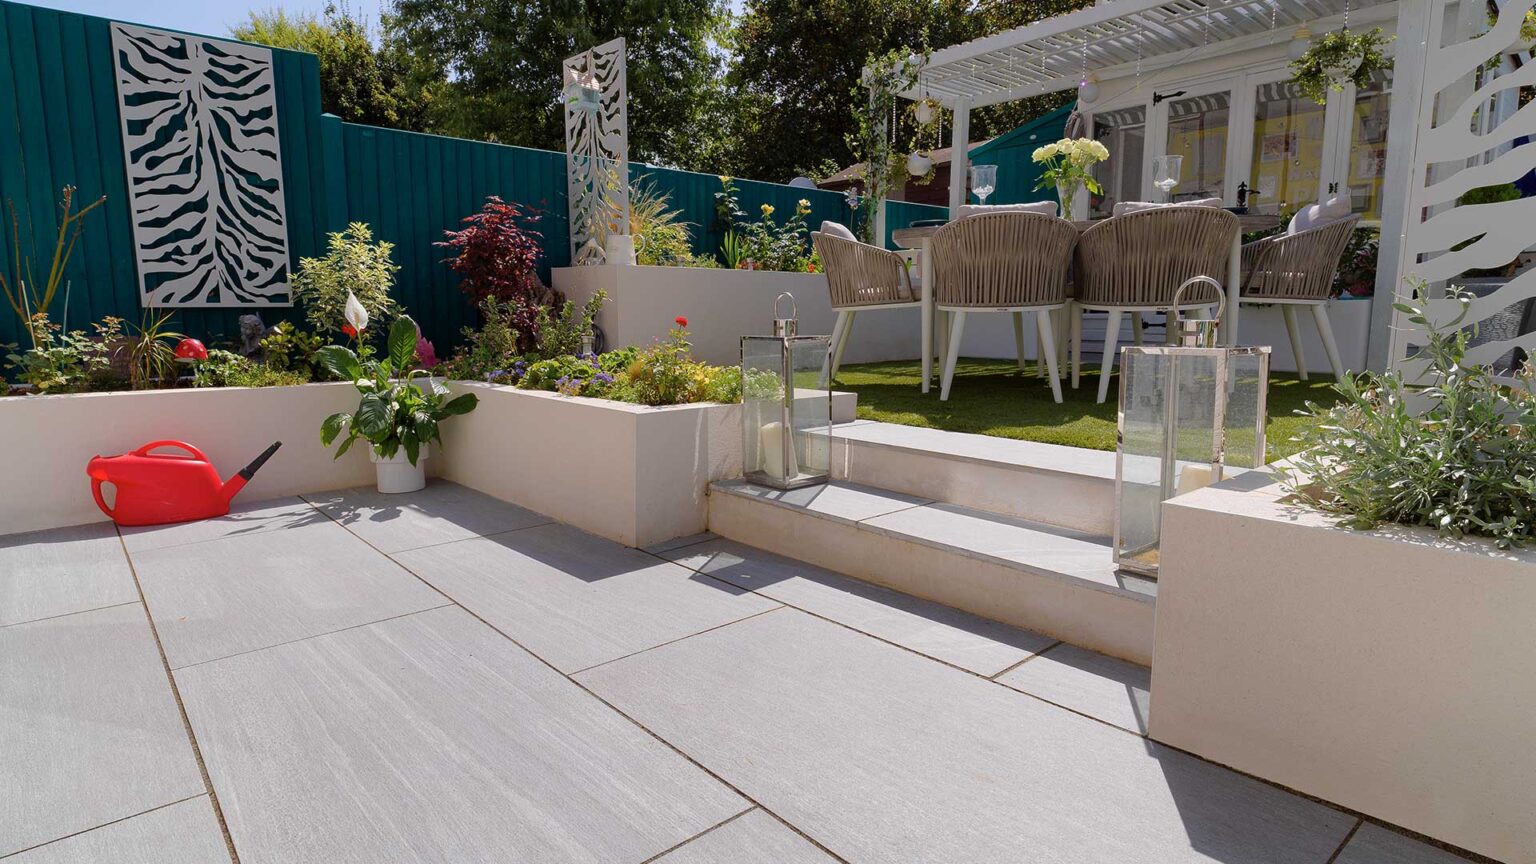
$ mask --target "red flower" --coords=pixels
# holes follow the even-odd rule
[[[679,316],[674,319],[676,326],[686,328],[688,325],[688,319],[683,316]]]
[[[357,330],[350,324],[343,324],[341,329],[344,334],[350,338],[357,338]]]

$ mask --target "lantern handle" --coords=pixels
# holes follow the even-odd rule
[[[1225,311],[1226,298],[1221,285],[1219,281],[1207,275],[1197,275],[1186,280],[1179,286],[1174,295],[1170,312],[1175,325],[1183,320],[1180,307],[1180,301],[1186,288],[1193,284],[1200,283],[1208,283],[1216,290],[1218,305],[1215,317],[1218,321],[1222,319]]]
[[[783,292],[775,298],[773,309],[773,318],[778,319],[784,318],[779,313],[779,302],[787,297],[791,303],[791,310],[790,319],[797,319],[798,316],[796,303],[792,295],[788,292]]]

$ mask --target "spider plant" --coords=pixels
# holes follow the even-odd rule
[[[135,331],[131,334],[127,345],[129,376],[133,390],[149,389],[174,381],[178,373],[175,351],[176,342],[184,338],[184,334],[169,329],[168,324],[173,314],[169,312],[157,315],[153,310],[147,310]]]

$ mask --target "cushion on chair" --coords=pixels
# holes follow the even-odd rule
[[[1026,203],[989,205],[973,205],[969,204],[960,206],[957,211],[957,219],[963,219],[972,216],[1004,212],[1018,212],[1035,213],[1048,216],[1057,216],[1058,206],[1055,201],[1042,201]]]
[[[1113,206],[1111,216],[1118,216],[1141,211],[1176,206],[1197,206],[1219,208],[1224,206],[1223,198],[1215,197],[1198,199],[1168,203],[1133,201],[1118,202]]]
[[[1287,233],[1295,234],[1349,217],[1352,213],[1352,200],[1346,195],[1335,195],[1320,203],[1309,205],[1298,210],[1290,222]]]
[[[848,240],[853,241],[857,239],[851,230],[842,224],[828,220],[821,223],[820,232],[823,234]]]

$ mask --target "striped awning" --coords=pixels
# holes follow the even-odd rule
[[[1299,25],[1342,16],[1347,10],[1361,18],[1377,7],[1396,7],[1395,0],[1129,0],[1101,0],[1096,5],[934,52],[921,72],[916,86],[903,95],[909,98],[933,98],[950,106],[963,97],[976,107],[1076,87],[1084,73],[1170,63],[1211,50],[1240,50],[1288,40]]]

